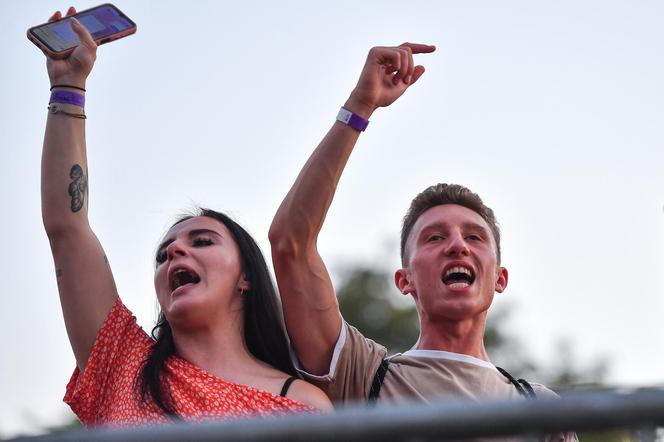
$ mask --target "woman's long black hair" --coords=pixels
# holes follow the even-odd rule
[[[238,246],[243,268],[250,287],[243,295],[244,339],[251,354],[260,360],[292,376],[298,376],[290,358],[287,339],[280,313],[276,290],[264,258],[257,244],[247,231],[226,215],[206,208],[199,208],[195,214],[180,218],[174,225],[197,216],[210,217],[222,223],[230,232]],[[166,360],[176,351],[171,328],[162,311],[151,334],[155,342],[137,379],[140,390],[141,399],[146,403],[150,397],[158,407],[171,417],[178,418],[168,386],[162,382]]]

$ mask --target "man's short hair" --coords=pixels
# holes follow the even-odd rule
[[[406,254],[406,242],[411,231],[418,218],[427,210],[438,205],[453,204],[465,207],[477,213],[486,221],[490,228],[496,244],[497,261],[499,265],[501,259],[500,238],[500,230],[496,219],[493,210],[485,205],[480,197],[475,193],[463,186],[456,184],[439,183],[431,186],[420,193],[413,199],[404,219],[401,232],[401,244],[400,246],[402,265],[406,266],[407,257]]]

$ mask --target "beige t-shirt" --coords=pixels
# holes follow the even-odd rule
[[[521,399],[517,389],[490,363],[467,355],[442,351],[426,350],[411,350],[404,353],[394,355],[389,358],[389,364],[378,399],[377,404],[402,404],[415,402],[428,403],[444,398],[467,399],[479,401],[483,399]],[[386,348],[365,337],[355,328],[344,322],[333,356],[328,374],[320,376],[315,376],[300,370],[306,379],[322,388],[333,401],[340,403],[366,403],[372,383],[378,367],[387,354]],[[541,384],[531,384],[538,398],[558,397],[555,393]],[[548,440],[577,441],[575,433],[561,434],[556,437],[547,437]]]

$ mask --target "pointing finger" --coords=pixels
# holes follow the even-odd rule
[[[416,43],[410,43],[406,42],[402,44],[401,43],[400,47],[405,47],[410,48],[413,54],[426,53],[431,53],[435,51],[436,47],[433,45],[422,44]]]

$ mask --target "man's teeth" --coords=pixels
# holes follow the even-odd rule
[[[444,277],[447,277],[455,273],[462,273],[472,277],[472,275],[471,271],[467,268],[459,266],[457,266],[450,269],[445,273]]]
[[[451,288],[456,289],[460,289],[468,287],[470,285],[466,282],[457,282],[447,285]]]

